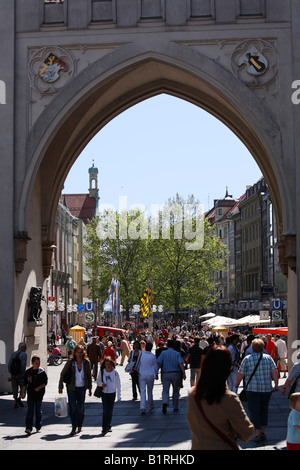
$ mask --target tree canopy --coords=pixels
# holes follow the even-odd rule
[[[162,304],[165,309],[174,309],[176,321],[180,309],[195,306],[206,307],[215,300],[216,277],[215,272],[223,269],[228,252],[219,237],[215,236],[213,229],[205,218],[200,205],[192,195],[186,201],[177,194],[175,198],[171,199],[155,214],[148,214],[139,210],[119,214],[111,211],[106,211],[93,220],[87,227],[85,246],[87,266],[89,270],[89,286],[94,299],[103,304],[107,297],[107,293],[112,277],[117,278],[120,282],[120,292],[121,302],[126,312],[126,317],[129,318],[129,311],[134,304],[138,305],[150,279],[153,287],[154,304]]]

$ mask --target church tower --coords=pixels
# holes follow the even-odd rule
[[[94,166],[94,162],[93,160],[93,165],[90,169],[89,167],[89,197],[92,198],[99,199],[98,179],[98,169]]]

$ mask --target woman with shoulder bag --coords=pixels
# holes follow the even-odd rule
[[[69,409],[72,426],[71,435],[75,435],[77,427],[77,432],[81,432],[84,419],[84,407],[86,390],[89,390],[89,397],[92,393],[92,381],[90,361],[89,361],[85,350],[82,345],[77,345],[74,349],[72,357],[68,360],[61,373],[59,383],[59,394],[63,393],[63,384],[66,383],[68,397]]]
[[[187,408],[187,418],[192,437],[192,445],[191,450],[241,450],[236,441],[238,439],[247,442],[253,434],[254,427],[247,416],[241,402],[236,394],[229,390],[226,383],[232,367],[232,358],[230,353],[225,346],[217,346],[215,345],[210,348],[201,365],[201,374],[196,384],[190,391],[188,395]]]
[[[132,393],[133,397],[132,400],[136,401],[138,397],[137,390],[138,390],[140,394],[139,375],[136,367],[142,353],[139,341],[135,340],[133,344],[133,348],[129,355],[128,363],[134,362],[134,366],[131,373],[130,371],[130,373],[132,381]]]
[[[266,440],[265,429],[268,423],[268,410],[270,397],[273,390],[272,379],[275,384],[275,391],[278,391],[278,376],[277,367],[271,356],[263,353],[264,349],[264,341],[255,338],[252,342],[252,353],[244,358],[242,362],[237,377],[236,386],[237,388],[244,377],[247,384],[247,388],[246,392],[250,417],[255,427],[255,436],[254,441],[258,442]],[[257,368],[254,374],[252,373],[257,365]],[[251,379],[249,383],[250,376]],[[260,363],[258,364],[259,359]]]

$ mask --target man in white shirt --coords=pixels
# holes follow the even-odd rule
[[[210,344],[206,341],[205,336],[201,335],[203,336],[200,335],[200,341],[199,346],[203,349],[207,348],[209,345]]]
[[[283,378],[286,378],[286,368],[287,348],[286,343],[285,341],[281,339],[279,334],[277,334],[275,338],[276,338],[275,344],[277,347],[279,358],[279,359],[277,363],[277,367],[280,363],[281,371],[284,373]]]

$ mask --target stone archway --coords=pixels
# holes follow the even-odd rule
[[[65,87],[41,116],[29,136],[27,149],[28,171],[22,190],[19,195],[21,204],[17,222],[22,228],[26,227],[31,190],[36,177],[41,178],[42,188],[42,226],[50,228],[49,235],[51,239],[51,228],[56,211],[57,199],[66,176],[73,163],[88,141],[108,122],[124,110],[140,101],[160,93],[168,93],[187,100],[211,113],[223,122],[242,140],[254,157],[269,185],[279,226],[289,226],[292,219],[291,208],[283,166],[281,167],[282,151],[280,127],[269,109],[247,89],[243,85],[239,85],[231,74],[221,69],[219,65],[202,55],[186,49],[179,45],[173,45],[163,53],[131,50],[133,46],[126,46],[95,64],[92,69],[87,69],[78,77]],[[196,63],[201,63],[201,68],[195,67]]]
[[[266,106],[241,85],[237,84],[232,75],[221,70],[220,66],[200,54],[187,51],[179,45],[173,45],[162,52],[138,51],[130,45],[113,53],[106,59],[94,64],[92,70],[87,70],[65,87],[41,116],[28,139],[27,158],[29,165],[28,176],[22,189],[20,200],[25,202],[19,215],[19,223],[23,224],[33,219],[29,202],[33,200],[32,193],[35,199],[38,185],[41,218],[36,229],[42,226],[42,255],[41,260],[43,279],[48,276],[51,263],[54,223],[58,199],[64,181],[69,170],[76,158],[87,143],[103,126],[121,112],[140,101],[160,93],[168,93],[189,101],[207,110],[227,125],[246,145],[260,167],[268,184],[273,202],[280,231],[291,223],[291,203],[283,168],[281,164],[281,134],[279,125]],[[282,265],[287,263],[285,256],[286,242],[283,236],[281,241]],[[201,63],[201,68],[196,67],[196,63]]]
[[[291,83],[299,77],[300,67],[294,58],[299,55],[299,1],[291,0],[283,7],[272,0],[265,0],[252,6],[242,0],[230,0],[225,4],[220,0],[199,0],[176,0],[176,9],[173,0],[141,0],[97,2],[90,0],[71,0],[66,0],[60,5],[45,5],[39,0],[19,0],[12,2],[0,0],[2,7],[0,35],[6,55],[5,67],[0,78],[6,85],[5,113],[1,115],[0,135],[3,146],[0,180],[4,192],[2,214],[6,222],[0,229],[3,252],[3,272],[0,294],[5,307],[2,317],[3,330],[8,331],[7,354],[26,336],[43,336],[28,328],[26,303],[31,285],[41,284],[49,271],[55,214],[60,190],[71,166],[88,141],[111,119],[134,104],[160,93],[169,93],[203,108],[218,118],[232,130],[248,148],[262,171],[269,187],[281,236],[281,263],[289,280],[289,320],[293,339],[300,335],[300,324],[297,313],[299,282],[296,275],[297,251],[299,171],[297,157],[300,142],[298,134],[299,114],[291,101]],[[34,61],[54,49],[65,54],[70,66],[69,74],[58,90],[54,87],[47,96],[39,87],[35,88]],[[272,58],[267,79],[253,83],[241,76],[234,58],[241,59],[252,47],[263,48]]]

